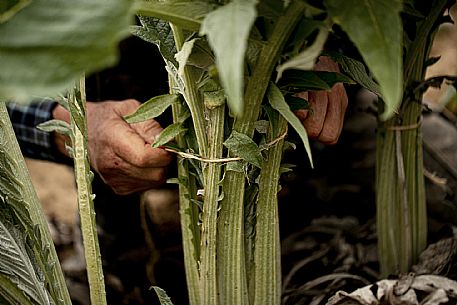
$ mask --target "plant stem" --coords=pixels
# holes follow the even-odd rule
[[[221,304],[236,304],[243,305],[249,303],[248,298],[244,251],[244,200],[245,178],[243,173],[227,171],[223,183],[224,198],[221,202],[218,231],[218,273]],[[254,130],[254,123],[258,118],[262,101],[271,77],[272,72],[287,38],[302,16],[304,5],[301,1],[292,1],[284,13],[277,21],[271,37],[261,51],[252,75],[247,85],[245,96],[245,109],[243,117],[236,119],[233,126],[234,130],[252,137]]]
[[[183,81],[185,86],[185,91],[183,95],[190,110],[196,133],[197,140],[199,148],[199,154],[206,158],[207,154],[207,148],[208,143],[206,135],[206,129],[204,117],[204,106],[199,92],[197,88],[197,83],[195,78],[190,68],[188,67],[184,67]],[[182,30],[178,27],[172,24],[170,24],[174,35],[176,47],[178,51],[180,51],[185,41],[185,38]]]
[[[6,164],[10,170],[14,171],[15,176],[20,183],[18,194],[21,203],[25,204],[32,222],[39,231],[38,237],[41,238],[41,245],[33,245],[34,251],[47,251],[47,260],[39,262],[40,266],[44,273],[51,295],[55,296],[55,300],[57,304],[70,305],[71,301],[65,282],[65,280],[52,239],[46,219],[30,178],[26,164],[18,143],[4,102],[0,102],[0,135],[1,145],[7,148],[10,158],[6,158],[2,155],[2,160],[6,160],[10,159],[12,162]]]
[[[219,201],[221,172],[222,165],[219,163],[210,163],[205,165],[204,172],[205,178],[204,199],[202,219],[203,223],[202,228],[201,251],[201,287],[203,294],[203,305],[216,305],[219,303],[218,296],[218,292],[216,266],[216,249],[217,227],[217,217]],[[223,150],[225,105],[207,110],[208,116],[208,142],[210,143],[209,154],[209,159],[221,158]]]
[[[268,150],[267,156],[260,173],[259,191],[257,207],[256,229],[256,233],[254,257],[254,305],[276,305],[280,304],[281,296],[281,264],[279,227],[277,191],[278,191],[280,172],[280,166],[282,158],[284,140],[281,140]],[[275,135],[270,133],[270,141],[276,137],[286,132],[287,126],[287,121],[281,116],[279,116],[278,123],[278,130]]]
[[[96,227],[95,213],[92,199],[91,176],[90,167],[88,158],[87,139],[86,105],[85,94],[85,80],[82,76],[74,89],[70,94],[69,102],[70,110],[70,124],[72,132],[74,166],[78,197],[78,203],[81,226],[85,255],[91,303],[93,305],[107,305],[102,265]]]
[[[422,135],[420,126],[422,107],[422,96],[414,96],[412,101],[410,96],[405,95],[400,110],[401,120],[394,118],[385,123],[379,129],[377,137],[377,161],[376,165],[378,244],[381,272],[383,276],[400,272],[407,272],[426,246],[427,240],[427,223],[425,189],[423,171]],[[422,81],[425,76],[425,68],[424,63],[428,56],[436,22],[446,7],[448,0],[442,0],[434,4],[431,12],[419,26],[417,30],[417,36],[406,52],[404,77],[406,94],[408,94],[407,86],[411,86],[415,82]],[[398,130],[399,123],[403,126],[411,126],[403,130]]]
[[[200,231],[198,225],[199,218],[198,213],[198,207],[189,200],[194,197],[197,192],[196,187],[195,178],[189,174],[188,161],[178,156],[177,159],[177,164],[179,184],[179,206],[183,248],[186,279],[190,305],[201,305],[200,277],[199,273],[198,262],[200,255],[199,246],[200,248]],[[178,104],[173,104],[172,109],[174,122],[178,122],[182,110],[182,106]],[[179,148],[185,148],[185,141],[183,135],[178,135],[176,141]],[[172,78],[169,76],[170,88],[174,88]]]

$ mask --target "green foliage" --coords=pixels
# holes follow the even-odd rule
[[[131,0],[99,1],[80,0],[74,1],[46,0],[35,0],[7,21],[0,25],[0,97],[22,101],[26,101],[32,95],[51,96],[64,91],[77,79],[82,72],[90,72],[114,64],[117,59],[117,43],[128,34],[127,29],[133,17],[130,13]]]
[[[51,120],[46,122],[45,122],[38,125],[37,128],[43,131],[50,132],[56,132],[70,137],[71,135],[71,129],[69,124],[63,121],[59,120]]]
[[[327,54],[341,66],[344,72],[348,74],[352,79],[365,88],[374,93],[380,97],[382,97],[380,91],[379,85],[368,75],[365,65],[361,62],[349,57],[339,53],[333,52]]]
[[[176,123],[168,126],[161,132],[152,145],[152,147],[156,148],[162,146],[167,143],[171,141],[176,137],[187,130],[183,125],[182,123]]]
[[[313,44],[307,48],[297,55],[277,67],[277,80],[281,78],[283,72],[287,69],[291,69],[312,70],[314,66],[316,58],[319,56],[327,39],[328,35],[328,30],[325,28],[321,28]]]
[[[270,84],[268,91],[268,99],[271,106],[281,114],[298,133],[302,141],[306,151],[312,167],[313,165],[311,151],[308,138],[307,133],[301,122],[290,109],[283,96],[281,92],[274,84]]]
[[[241,158],[251,164],[261,168],[263,162],[263,158],[261,154],[260,150],[256,143],[249,137],[244,134],[240,133],[236,131],[233,131],[229,138],[224,142],[224,144],[232,154]]]
[[[334,72],[320,71],[305,71],[291,70],[290,72],[286,72],[283,77],[278,83],[279,87],[284,90],[290,92],[290,91],[295,92],[312,91],[325,90],[329,91],[337,83],[355,84],[353,80],[342,74]]]
[[[123,116],[127,123],[136,123],[144,121],[155,118],[162,114],[168,107],[175,103],[179,102],[179,95],[175,94],[167,94],[165,95],[157,96],[150,99],[146,102],[141,105],[135,112],[129,115]]]
[[[70,304],[70,299],[52,242],[45,218],[35,193],[11,125],[4,103],[0,103],[0,232],[0,297],[10,301],[10,304],[53,304],[66,305]]]
[[[216,56],[216,62],[221,83],[228,98],[228,104],[235,115],[241,116],[243,109],[243,83],[244,61],[249,34],[256,17],[256,2],[252,0],[234,0],[228,4],[212,12],[205,17],[199,34],[207,36],[210,45],[214,51]]]
[[[162,20],[156,18],[143,16],[138,16],[142,26],[132,26],[131,29],[132,34],[148,42],[155,44],[158,48],[161,54],[165,60],[170,62],[177,67],[177,63],[174,57],[176,50],[173,34],[169,23]]]
[[[1,293],[11,296],[17,304],[49,304],[53,303],[52,299],[45,287],[44,279],[42,277],[41,272],[33,261],[33,255],[29,256],[27,249],[31,247],[26,244],[26,233],[27,228],[21,227],[18,229],[15,225],[14,220],[8,222],[5,218],[11,218],[12,214],[8,215],[4,208],[6,204],[1,197],[1,207],[0,236],[0,251],[2,254],[0,257],[0,273],[8,275],[0,277],[0,285],[7,290]],[[28,303],[20,303],[25,299]],[[14,285],[9,284],[11,280]]]
[[[198,31],[200,27],[202,20],[206,15],[218,6],[207,1],[137,1],[135,4],[135,10],[139,15],[157,18],[170,22],[187,30]]]
[[[173,304],[170,298],[169,298],[167,294],[164,290],[159,287],[155,286],[151,287],[154,289],[158,297],[159,301],[161,305],[173,305]]]
[[[402,65],[402,43],[403,39],[401,18],[399,14],[402,7],[401,1],[397,0],[368,0],[361,2],[357,0],[351,0],[342,2],[338,0],[327,0],[325,1],[329,14],[333,21],[341,26],[358,48],[370,70],[380,85],[380,90],[386,104],[386,108],[381,117],[384,120],[391,117],[398,108],[402,97],[403,72]]]

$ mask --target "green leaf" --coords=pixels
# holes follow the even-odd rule
[[[176,123],[170,125],[163,130],[155,140],[155,142],[151,145],[154,149],[155,148],[162,146],[167,143],[171,141],[177,136],[187,130],[182,124],[183,123]]]
[[[139,19],[142,25],[143,26],[132,26],[131,29],[132,34],[148,42],[155,44],[159,48],[160,52],[164,59],[170,62],[177,67],[177,63],[173,55],[176,53],[176,48],[174,40],[173,33],[170,26],[168,22],[155,18],[143,16],[139,16]]]
[[[161,305],[173,305],[173,304],[171,300],[168,296],[166,292],[162,289],[156,286],[151,287],[154,289],[158,297],[159,301]]]
[[[57,132],[59,133],[70,137],[71,135],[71,130],[70,125],[66,122],[60,120],[56,120],[54,119],[37,125],[37,128],[43,131],[50,132]]]
[[[179,95],[175,94],[167,94],[163,95],[154,97],[142,104],[140,106],[134,113],[124,116],[124,120],[128,123],[133,124],[131,123],[136,123],[152,119],[157,117],[163,113],[169,106],[178,102],[179,100]]]
[[[80,0],[71,1],[49,0],[35,0],[16,14],[13,18],[0,25],[0,97],[22,101],[33,95],[42,96],[53,96],[67,88],[84,72],[91,72],[114,64],[117,60],[117,43],[128,34],[128,28],[133,16],[130,12],[131,1],[127,0],[100,1]]]
[[[287,103],[288,104],[291,111],[296,111],[302,109],[310,109],[310,106],[309,101],[308,101],[305,99],[300,97],[289,95],[288,94],[285,98]]]
[[[304,71],[292,70],[285,73],[282,79],[279,81],[278,86],[282,88],[286,88],[288,90],[309,91],[312,90],[329,90],[337,83],[341,83],[354,84],[355,82],[348,77],[340,73],[335,72],[319,71]]]
[[[31,0],[5,0],[1,2],[0,3],[0,24],[7,21],[11,18],[18,12],[25,7],[31,3]]]
[[[329,52],[325,54],[329,56],[342,67],[343,71],[347,74],[360,85],[374,93],[380,97],[382,97],[380,91],[379,85],[375,82],[369,74],[368,74],[364,64],[352,58],[346,56],[342,54],[334,52]]]
[[[8,276],[4,277],[0,277],[0,279],[7,281],[16,285],[26,295],[35,302],[39,304],[52,304],[51,298],[45,288],[44,283],[40,278],[36,272],[32,261],[27,252],[24,233],[21,232],[12,225],[5,222],[5,216],[6,210],[2,208],[0,220],[0,273]],[[5,287],[12,284],[0,283],[0,286]]]
[[[217,5],[204,1],[170,1],[166,2],[146,1],[136,1],[134,7],[135,11],[140,15],[162,19],[188,30],[195,31],[199,30],[201,22],[205,15],[217,8]]]
[[[316,58],[319,56],[327,39],[328,34],[328,30],[325,28],[321,28],[315,40],[312,45],[307,48],[296,56],[288,60],[282,64],[277,67],[277,81],[281,78],[282,74],[285,70],[290,69],[310,70],[314,68]]]
[[[397,0],[349,0],[343,2],[339,0],[326,0],[325,2],[329,13],[335,23],[339,24],[355,44],[363,57],[365,62],[380,85],[380,90],[386,104],[386,110],[380,117],[385,120],[392,116],[400,104],[402,96],[403,77],[402,60],[402,43],[403,35],[401,19],[399,14],[402,8],[401,1]]]
[[[263,158],[261,154],[260,150],[256,143],[249,137],[246,135],[233,130],[229,138],[223,143],[233,155],[241,158],[251,164],[260,168],[261,168],[263,162]]]
[[[267,94],[270,105],[282,115],[296,131],[300,137],[303,143],[312,167],[313,167],[312,155],[306,130],[301,122],[290,109],[278,87],[273,84],[270,84]]]
[[[195,43],[197,39],[193,39],[185,42],[182,46],[181,50],[177,53],[176,53],[175,57],[178,62],[179,66],[178,67],[178,74],[182,77],[184,74],[184,69],[187,64],[190,55],[191,55],[194,44]]]
[[[228,98],[228,104],[233,113],[238,116],[242,115],[243,108],[243,82],[244,60],[246,52],[248,39],[251,28],[256,17],[256,1],[250,0],[236,0],[208,14],[204,20],[200,32],[201,35],[207,35],[209,43],[216,55],[216,63],[221,81],[223,87]]]

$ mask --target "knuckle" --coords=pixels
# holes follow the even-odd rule
[[[165,167],[163,167],[155,169],[154,174],[152,178],[155,183],[159,184],[163,184],[166,180],[167,171]]]

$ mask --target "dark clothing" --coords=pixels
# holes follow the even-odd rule
[[[24,156],[39,159],[54,161],[58,159],[52,139],[52,135],[48,132],[42,131],[36,128],[37,125],[52,119],[52,110],[57,103],[47,98],[35,100],[32,104],[26,105],[22,105],[14,103],[8,103],[7,108],[13,127],[22,152]]]

